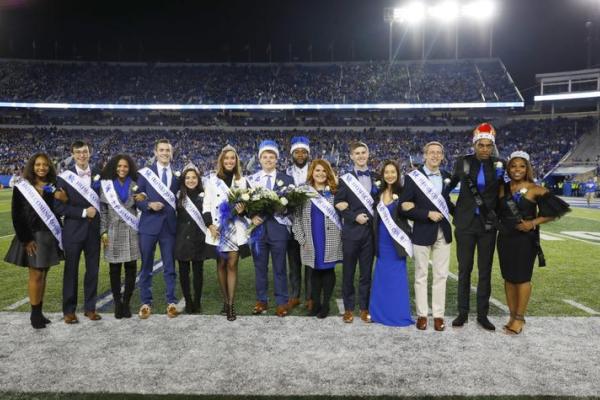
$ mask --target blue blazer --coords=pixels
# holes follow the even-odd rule
[[[439,211],[436,207],[410,177],[405,177],[404,184],[404,189],[399,198],[399,203],[406,202],[414,202],[416,207],[409,211],[402,211],[400,205],[397,210],[398,214],[414,221],[412,239],[414,244],[424,246],[431,246],[437,239],[438,228],[441,227],[447,242],[451,244],[452,238],[451,223],[444,218],[441,222],[433,222],[428,217],[429,211]],[[454,206],[449,197],[450,189],[449,185],[444,184],[442,195],[446,202],[450,213],[453,214]],[[448,172],[441,170],[443,180],[452,178]],[[427,176],[422,167],[418,170],[426,176]]]
[[[137,193],[144,193],[148,196],[144,201],[136,202],[138,208],[142,211],[139,224],[139,232],[142,234],[156,235],[160,233],[162,229],[167,229],[172,235],[176,235],[176,227],[177,223],[176,212],[163,198],[143,176],[139,174],[137,182],[138,188]],[[178,192],[180,183],[177,177],[173,174],[170,189],[175,196]],[[154,211],[148,208],[148,202],[162,202],[165,206],[161,211]],[[150,169],[159,177],[156,163],[153,163]]]
[[[69,198],[66,204],[56,200],[54,201],[55,209],[57,214],[64,217],[63,234],[63,242],[80,243],[89,240],[99,240],[100,232],[100,214],[99,209],[93,219],[82,218],[83,210],[92,206],[84,197],[69,184],[61,178],[57,176],[57,189],[63,189]],[[94,187],[93,181],[93,177],[101,173],[98,169],[90,167],[92,174],[92,187]],[[74,165],[67,169],[76,174],[78,174]],[[95,191],[98,195],[100,185],[96,185]]]
[[[346,201],[349,205],[347,209],[340,212],[343,220],[342,239],[356,240],[364,235],[366,231],[370,231],[373,227],[373,218],[370,212],[375,210],[368,210],[350,188],[345,184],[340,175],[339,186],[334,198],[334,204]],[[374,200],[378,195],[378,190],[376,187],[375,182],[379,177],[371,170],[371,183],[372,185],[371,196]],[[370,218],[368,223],[363,225],[357,223],[355,219],[361,213],[367,214]],[[355,171],[353,169],[348,172],[357,178]]]
[[[264,230],[263,239],[270,241],[286,241],[290,239],[291,235],[290,231],[286,225],[281,224],[272,216],[267,216],[263,222]],[[281,172],[276,172],[276,179],[274,183],[274,190],[277,191],[278,189],[277,182],[281,180],[283,183],[283,187],[294,183],[293,178]]]

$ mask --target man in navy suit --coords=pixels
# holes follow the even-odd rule
[[[76,315],[78,287],[78,277],[80,257],[83,250],[85,261],[84,290],[84,315],[93,321],[100,320],[101,316],[96,313],[97,288],[100,254],[100,221],[98,196],[97,192],[99,185],[93,180],[99,171],[92,170],[89,164],[91,149],[90,145],[82,141],[75,141],[71,147],[72,157],[76,164],[62,173],[57,180],[57,189],[65,192],[68,198],[66,202],[56,201],[55,204],[58,214],[64,217],[64,223],[62,236],[65,258],[65,267],[63,277],[63,306],[64,322],[68,324],[74,324],[79,322]]]
[[[154,152],[156,160],[151,167],[140,170],[137,184],[139,193],[145,193],[146,197],[143,201],[138,201],[137,206],[142,212],[139,224],[139,238],[142,261],[139,284],[142,305],[139,311],[140,318],[145,319],[149,317],[152,311],[152,280],[154,257],[157,243],[159,244],[164,273],[164,278],[166,286],[167,316],[172,319],[178,315],[176,307],[177,300],[175,296],[176,276],[174,257],[174,251],[176,231],[176,212],[175,197],[179,187],[178,172],[173,171],[170,163],[172,159],[172,147],[168,139],[160,139],[155,143]]]
[[[444,158],[444,146],[438,142],[429,142],[424,146],[423,151],[425,163],[422,167],[406,175],[404,189],[399,199],[400,202],[412,202],[415,206],[406,212],[399,207],[399,213],[414,221],[412,242],[415,266],[415,279],[414,283],[417,320],[416,329],[423,330],[427,329],[428,303],[428,277],[429,261],[431,257],[433,278],[432,289],[432,312],[434,320],[434,329],[442,332],[445,328],[444,318],[446,291],[446,282],[449,270],[450,252],[452,237],[452,233],[449,216],[453,210],[453,205],[450,200],[447,188],[450,181],[450,173],[440,170],[440,165]]]
[[[259,226],[260,237],[256,238],[256,243],[252,245],[255,268],[257,302],[253,310],[253,314],[258,315],[266,312],[268,307],[268,265],[269,253],[271,254],[274,278],[275,300],[277,305],[276,315],[283,317],[288,314],[287,265],[286,261],[287,245],[291,237],[290,228],[291,222],[284,216],[262,216],[251,216],[253,224]],[[293,179],[287,175],[276,170],[279,153],[277,144],[271,140],[264,140],[259,147],[258,156],[262,169],[248,179],[251,186],[256,187],[261,186],[278,192],[285,186],[293,184]]]
[[[369,303],[374,247],[372,230],[373,202],[373,196],[377,194],[378,189],[376,184],[377,178],[368,168],[369,151],[367,145],[362,142],[355,142],[350,145],[350,157],[354,164],[352,170],[340,179],[339,186],[334,198],[334,204],[341,213],[344,222],[342,232],[343,260],[343,281],[342,292],[345,312],[342,320],[347,323],[352,323],[355,304],[355,293],[354,280],[357,260],[360,268],[359,283],[359,303],[361,320],[367,323],[372,322],[368,311]],[[353,187],[348,183],[356,183]]]

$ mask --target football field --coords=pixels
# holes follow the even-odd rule
[[[597,345],[600,326],[600,308],[598,259],[600,255],[600,209],[573,208],[572,212],[560,220],[543,226],[542,244],[548,262],[545,268],[534,267],[533,292],[524,334],[517,337],[483,331],[472,321],[463,329],[448,328],[442,333],[417,331],[414,327],[392,328],[357,321],[349,326],[335,316],[341,296],[341,266],[337,267],[338,279],[332,304],[332,316],[323,321],[303,317],[305,310],[302,306],[295,309],[290,318],[276,318],[272,306],[267,316],[249,316],[254,300],[254,271],[250,257],[240,263],[237,299],[238,320],[231,324],[218,314],[221,306],[213,260],[205,263],[202,315],[182,316],[170,321],[165,317],[164,284],[160,273],[154,276],[154,313],[149,320],[115,320],[112,315],[107,264],[101,263],[98,307],[104,314],[103,320],[95,323],[88,321],[79,313],[81,324],[73,327],[61,323],[62,266],[51,268],[43,307],[54,323],[39,332],[29,327],[27,295],[27,270],[0,261],[0,321],[4,326],[0,348],[0,398],[21,399],[53,398],[114,399],[155,398],[159,399],[216,398],[228,399],[283,398],[393,398],[516,398],[588,398],[600,394],[600,370],[597,366],[600,349]],[[503,285],[496,259],[493,271],[491,318],[498,328],[507,319]],[[3,257],[13,237],[10,209],[11,191],[0,191],[0,253]],[[456,313],[457,264],[453,247],[450,276],[447,286],[447,324]],[[137,289],[133,299],[134,312],[140,303]],[[409,262],[409,279],[413,279],[412,262]],[[160,272],[160,260],[157,253],[156,271]],[[80,270],[80,289],[84,270],[83,263]],[[474,310],[474,292],[470,301]],[[477,280],[475,267],[473,285]]]

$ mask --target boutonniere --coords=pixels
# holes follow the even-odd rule
[[[443,180],[444,186],[445,186],[449,185],[451,181],[450,178],[446,178]]]
[[[200,192],[198,196],[198,197],[203,198],[204,198],[205,195],[204,192]]]
[[[394,194],[393,193],[392,198],[395,202],[396,199],[397,201],[399,197],[397,194]]]
[[[100,175],[98,174],[94,176],[93,179],[94,182],[98,182],[100,179]]]
[[[501,161],[497,161],[495,164],[495,168],[498,170],[499,169],[503,169],[503,163]]]
[[[281,180],[277,180],[276,183],[276,185],[280,187],[283,186],[283,181]]]
[[[381,181],[379,180],[376,180],[374,183],[376,188],[377,186],[378,190],[381,186]]]
[[[331,191],[330,186],[326,185],[323,194],[325,197],[329,197],[331,195]]]
[[[525,195],[528,191],[528,189],[524,187],[520,189],[519,192],[521,195]]]
[[[132,192],[137,192],[139,188],[138,185],[134,184],[131,189],[134,191]]]
[[[52,194],[56,192],[56,187],[52,184],[46,184],[48,185],[44,185],[42,189],[43,191],[43,192]]]
[[[181,172],[180,171],[176,171],[172,174],[176,177],[179,178],[181,176]]]

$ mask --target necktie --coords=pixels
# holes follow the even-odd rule
[[[367,169],[367,171],[357,171],[357,176],[359,177],[361,176],[370,177],[370,173]]]
[[[267,175],[267,184],[266,182],[267,189],[272,190],[272,182],[271,175]]]
[[[77,174],[81,177],[90,176],[91,178],[91,172],[89,171],[82,171]]]
[[[484,191],[485,187],[485,178],[483,162],[482,164],[481,162],[479,171],[477,177],[477,187],[480,193]],[[475,212],[478,216],[480,212],[479,207],[477,207]]]
[[[166,186],[168,186],[167,168],[163,168],[162,176],[161,179],[162,183]]]

